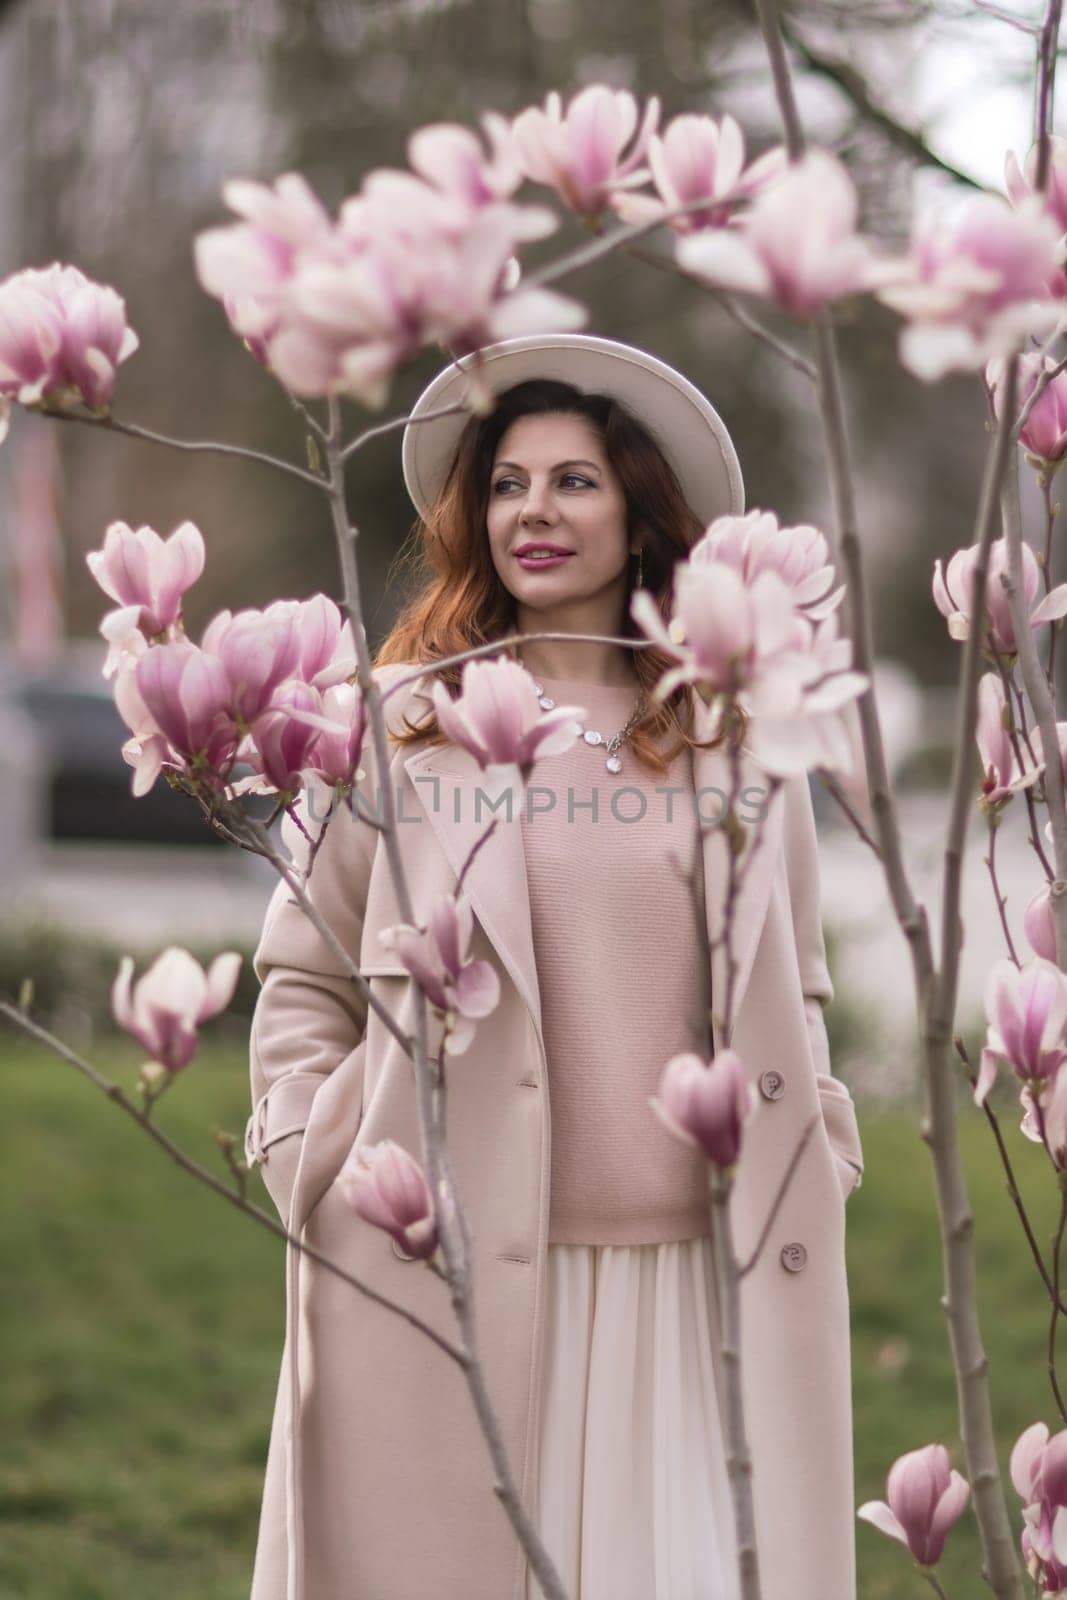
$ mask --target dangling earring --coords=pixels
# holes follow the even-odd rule
[[[639,589],[643,587],[643,545],[637,551],[638,563],[635,587]]]

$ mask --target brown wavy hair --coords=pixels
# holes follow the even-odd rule
[[[409,565],[418,587],[377,652],[375,664],[427,664],[517,632],[515,602],[493,567],[487,531],[487,513],[492,466],[500,440],[518,417],[547,414],[576,415],[593,424],[625,494],[628,540],[639,531],[643,536],[643,584],[652,592],[667,622],[674,568],[705,529],[686,500],[678,478],[650,430],[614,397],[586,393],[553,379],[531,379],[505,390],[489,416],[469,418],[462,431],[449,472],[427,516],[417,519],[393,567]],[[660,777],[685,746],[711,749],[725,739],[725,730],[705,744],[692,737],[696,690],[684,683],[662,702],[650,702],[628,742],[645,769]],[[633,653],[635,671],[647,695],[673,660],[660,650],[648,646]],[[433,711],[416,727],[405,714],[403,731],[389,734],[396,744],[447,742]],[[620,636],[644,639],[629,613],[628,596]],[[454,695],[460,691],[461,666],[439,672]],[[658,745],[672,735],[675,742],[665,754]]]

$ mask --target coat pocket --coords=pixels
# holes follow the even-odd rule
[[[854,1189],[860,1186],[861,1172],[853,1163],[842,1156],[836,1150],[832,1152],[836,1171],[842,1194],[843,1200],[847,1201]]]
[[[843,1162],[846,1170],[852,1164],[852,1176],[849,1181],[850,1188],[858,1186],[862,1174],[863,1156],[854,1104],[847,1086],[838,1078],[830,1074],[816,1073],[816,1080],[823,1120],[830,1147],[838,1163]]]

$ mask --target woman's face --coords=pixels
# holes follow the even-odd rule
[[[487,528],[492,560],[499,578],[516,600],[519,629],[549,627],[548,617],[556,617],[575,631],[616,632],[628,591],[626,513],[624,491],[607,458],[595,427],[583,417],[569,414],[549,414],[518,418],[500,439],[491,471],[487,512]],[[533,557],[523,560],[520,552],[546,546],[566,552],[565,558],[539,562]]]

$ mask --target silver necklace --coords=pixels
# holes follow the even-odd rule
[[[642,689],[639,694],[634,710],[624,727],[609,738],[596,729],[579,723],[579,731],[584,742],[591,747],[603,746],[607,749],[606,769],[615,775],[622,771],[622,759],[616,752],[629,737],[630,733],[640,719],[645,709],[645,697]],[[556,701],[543,691],[543,686],[535,681],[534,686],[541,708],[547,711],[555,708]]]

